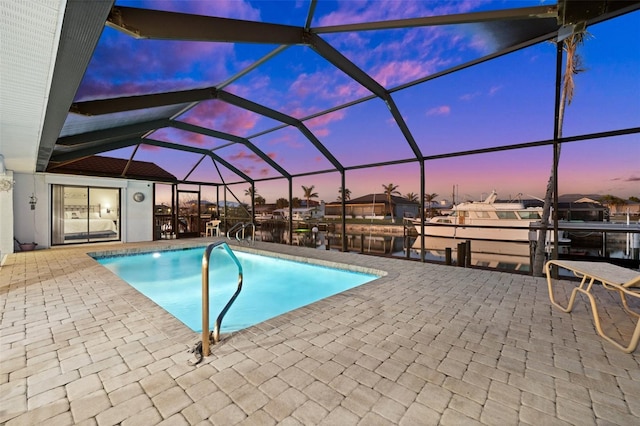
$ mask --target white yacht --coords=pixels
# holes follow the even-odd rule
[[[531,223],[540,222],[542,215],[542,207],[526,207],[522,201],[506,202],[497,202],[497,193],[493,191],[483,202],[463,202],[454,206],[450,215],[433,217],[424,223],[424,235],[428,237],[437,237],[505,242],[530,242]],[[419,235],[422,231],[420,219],[412,221]],[[560,245],[569,245],[570,239],[562,237],[559,241]],[[547,238],[547,242],[553,242],[553,238]],[[549,236],[553,235],[550,229]]]

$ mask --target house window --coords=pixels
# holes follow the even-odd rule
[[[56,245],[104,241],[115,241],[120,240],[120,189],[95,187],[59,185],[52,185],[52,228],[52,245]]]

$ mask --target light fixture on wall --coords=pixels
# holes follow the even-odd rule
[[[35,210],[35,207],[37,202],[37,198],[32,192],[32,194],[29,198],[29,202],[31,210]]]
[[[105,204],[106,213],[109,214],[111,213],[110,204]]]
[[[4,179],[0,179],[0,192],[7,192],[11,190],[15,182],[11,179],[10,179],[2,178]],[[4,161],[4,157],[1,153],[0,156],[0,176],[6,176],[6,169]]]
[[[6,179],[0,179],[0,192],[7,192],[11,190],[15,182],[12,180],[8,179],[4,178]]]

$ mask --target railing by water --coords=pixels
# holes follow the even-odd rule
[[[211,342],[216,343],[220,341],[220,329],[223,318],[239,294],[242,288],[243,278],[243,271],[242,266],[233,252],[226,242],[222,241],[218,241],[207,246],[203,255],[202,264],[202,356],[208,356],[210,353],[210,346]],[[238,268],[238,285],[236,291],[217,317],[212,333],[209,336],[209,264],[211,252],[218,247],[224,249],[229,255]]]

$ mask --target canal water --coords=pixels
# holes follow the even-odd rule
[[[470,260],[463,259],[470,266],[525,273],[530,273],[531,265],[530,247],[528,243],[483,241],[479,240],[466,240],[432,237],[425,237],[425,261],[447,263],[447,249],[451,250],[451,264],[457,264],[459,243],[470,243]],[[347,251],[372,255],[385,256],[419,260],[421,255],[419,236],[364,233],[347,233]],[[584,241],[580,240],[570,246],[567,252],[560,256],[566,258],[592,260],[607,259],[615,263],[620,263],[627,267],[638,268],[638,249],[629,249],[624,238],[617,237],[608,239],[605,245],[596,240]],[[293,232],[293,244],[325,250],[342,250],[341,234],[320,230],[314,234],[311,229],[300,229]],[[287,244],[289,240],[287,230],[256,230],[256,240],[261,241]]]

